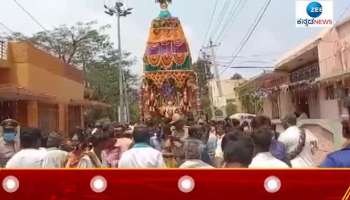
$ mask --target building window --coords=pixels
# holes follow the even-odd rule
[[[314,64],[308,65],[304,67],[299,68],[292,72],[290,76],[291,82],[297,82],[305,80],[312,80],[317,78],[320,77],[320,73],[319,66],[318,62],[315,62]]]
[[[7,60],[7,47],[8,49],[7,45],[7,41],[4,40],[0,38],[0,59]]]

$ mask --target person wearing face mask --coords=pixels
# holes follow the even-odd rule
[[[20,136],[21,146],[21,150],[14,155],[7,163],[5,167],[6,169],[11,168],[9,169],[16,168],[42,168],[44,160],[47,154],[47,152],[43,150],[39,149],[41,147],[42,139],[42,133],[40,129],[34,128],[22,128],[21,131]]]
[[[0,125],[2,128],[2,133],[0,136],[0,168],[4,168],[7,162],[14,154],[20,150],[20,146],[19,135],[17,131],[19,124],[16,120],[10,119],[6,119],[0,123]]]

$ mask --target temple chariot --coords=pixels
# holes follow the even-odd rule
[[[171,0],[157,0],[156,2],[160,3],[161,10],[159,16],[152,21],[143,61],[144,65],[144,75],[141,90],[140,107],[142,120],[149,118],[164,118],[171,119],[175,113],[195,116],[198,112],[200,105],[199,105],[197,80],[196,75],[192,68],[192,60],[189,46],[182,28],[180,20],[176,17],[172,17],[168,10],[168,6]]]

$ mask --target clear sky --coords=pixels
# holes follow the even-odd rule
[[[295,27],[295,0],[273,0],[260,24],[243,50],[233,66],[270,66],[286,52],[318,34],[322,29],[309,28],[305,29]],[[114,29],[109,33],[116,43],[115,20],[104,13],[103,3],[111,4],[116,0],[17,0],[29,11],[48,29],[52,28],[61,24],[73,24],[79,21],[88,21],[97,20],[101,25],[112,24]],[[122,20],[122,45],[124,49],[132,53],[138,60],[137,64],[133,67],[133,71],[142,75],[142,58],[151,20],[158,15],[159,7],[154,0],[123,0],[127,5],[134,8],[133,14]],[[204,38],[216,0],[173,0],[170,10],[172,15],[180,18],[192,51],[193,60],[197,60],[199,50],[204,44]],[[256,17],[265,0],[245,0],[245,5],[241,7],[233,21],[228,21],[229,26],[217,50],[218,61],[223,64],[228,61],[230,56],[232,55]],[[28,35],[41,30],[12,0],[2,0],[0,8],[0,22],[5,24],[14,31],[22,32]],[[224,13],[239,0],[218,0],[217,9],[212,28],[208,35],[214,37],[221,26],[227,23]],[[263,71],[259,69],[229,69],[223,74],[223,78],[227,78],[237,71],[247,77],[253,76]],[[350,0],[334,0],[335,20],[350,4]],[[6,31],[0,26],[0,33]]]

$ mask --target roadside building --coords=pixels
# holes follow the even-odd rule
[[[315,155],[315,159],[318,163],[323,160],[326,154],[331,151],[340,147],[343,142],[341,137],[342,131],[340,122],[342,118],[349,117],[350,99],[350,18],[349,18],[324,31],[313,39],[302,44],[297,48],[290,51],[277,62],[274,71],[262,74],[257,77],[250,80],[239,88],[241,101],[249,94],[254,94],[259,97],[261,104],[261,108],[259,111],[251,109],[253,113],[260,113],[273,118],[275,123],[280,127],[280,122],[278,119],[291,112],[305,113],[308,119],[299,119],[299,125],[312,131],[319,141],[319,146],[320,150]],[[284,77],[282,82],[278,81],[280,75]]]
[[[262,113],[273,118],[278,118],[292,112],[303,112],[311,119],[340,119],[345,116],[349,115],[348,107],[350,107],[350,28],[350,20],[348,19],[325,31],[316,37],[302,44],[298,47],[290,51],[283,56],[275,66],[274,71],[262,74],[250,80],[242,86],[239,90],[250,88],[250,93],[260,94],[263,98],[263,106]]]
[[[288,74],[289,81],[286,86],[276,85],[273,87],[279,87],[280,91],[280,99],[279,103],[280,111],[280,116],[284,116],[288,113],[295,112],[297,111],[306,114],[310,118],[318,119],[321,117],[320,106],[320,89],[316,83],[316,81],[320,76],[320,70],[318,52],[319,51],[318,46],[321,38],[317,38],[303,44],[298,48],[290,52],[283,58],[279,61],[275,67],[275,72]]]
[[[328,31],[322,38],[319,44],[320,78],[316,81],[322,90],[320,94],[321,98],[320,110],[322,118],[330,118],[339,119],[346,116],[349,117],[350,95],[350,18],[347,18]]]
[[[45,131],[58,131],[65,134],[71,133],[76,126],[84,127],[84,108],[91,106],[108,106],[102,103],[92,102],[84,99],[84,79],[83,72],[75,67],[66,64],[57,58],[42,50],[35,47],[30,42],[13,42],[1,41],[0,46],[0,119],[13,118],[19,121],[22,126],[38,127]]]
[[[278,119],[281,115],[281,110],[280,106],[281,104],[287,96],[282,94],[281,90],[286,88],[286,86],[289,82],[288,74],[282,72],[268,71],[264,71],[263,73],[255,77],[246,82],[236,89],[237,95],[239,97],[239,101],[241,105],[241,112],[245,113],[258,114],[263,114],[273,119]]]
[[[348,108],[349,104],[350,86],[350,35],[350,20],[346,19],[334,27],[323,32],[318,36],[298,49],[289,54],[278,63],[275,67],[276,72],[286,72],[289,74],[290,82],[287,93],[291,97],[281,102],[281,113],[286,115],[285,111],[301,111],[307,114],[310,119],[340,119],[345,116],[349,116]],[[292,104],[286,102],[291,100]]]
[[[234,80],[228,79],[226,80],[220,80],[220,82],[222,90],[222,95],[220,95],[220,93],[216,80],[211,80],[210,79],[209,84],[211,88],[211,97],[214,107],[220,110],[224,113],[226,112],[227,105],[235,106],[235,107],[238,113],[241,109],[241,105],[238,98],[236,91],[236,90],[240,85],[246,81],[245,79],[238,79]]]

